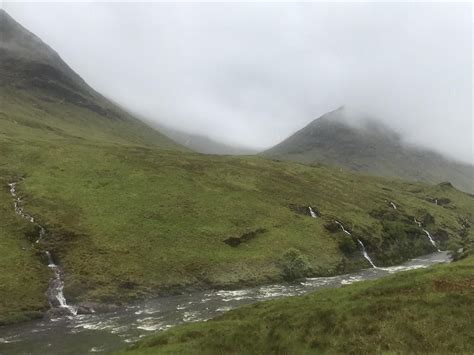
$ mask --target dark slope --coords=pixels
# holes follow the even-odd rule
[[[0,127],[5,130],[9,130],[9,123],[36,129],[45,129],[60,136],[88,137],[99,136],[103,139],[117,140],[156,145],[169,149],[184,149],[160,133],[152,129],[95,91],[60,58],[58,54],[40,39],[20,25],[3,10],[0,10],[0,90],[1,98]],[[21,116],[20,111],[31,108],[31,112],[26,118]]]
[[[264,152],[264,155],[280,159],[292,160],[308,164],[312,164],[320,162],[344,167],[354,170],[384,176],[388,176],[437,183],[448,180],[462,190],[474,192],[474,167],[448,160],[439,154],[428,150],[409,146],[403,143],[398,135],[387,127],[368,118],[356,128],[345,122],[344,115],[344,109],[340,108],[313,121],[305,127],[274,147]]]

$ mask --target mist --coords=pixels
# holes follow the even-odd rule
[[[56,50],[67,63],[95,89],[135,113],[166,126],[204,136],[233,145],[264,149],[279,142],[317,117],[342,105],[357,112],[366,112],[397,131],[409,142],[428,147],[461,161],[474,163],[472,104],[472,47],[472,4],[424,3],[350,3],[233,3],[144,3],[140,4],[124,3],[27,3],[3,3],[3,7],[19,22]]]

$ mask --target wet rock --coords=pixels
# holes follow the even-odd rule
[[[71,315],[71,311],[67,308],[61,307],[57,307],[55,308],[51,308],[47,311],[46,316],[51,319],[58,318]]]
[[[333,221],[328,222],[324,224],[324,228],[330,232],[330,233],[334,233],[341,230],[341,229],[340,225],[333,220]]]
[[[435,223],[435,219],[434,218],[430,213],[426,212],[420,219],[420,221],[423,226],[427,226]]]
[[[77,314],[82,314],[103,313],[108,313],[113,312],[119,309],[121,307],[120,306],[113,304],[108,304],[92,302],[84,302],[79,304],[78,305]]]
[[[449,236],[448,232],[442,229],[438,229],[433,233],[433,237],[436,241],[441,242],[445,242],[449,240]]]
[[[440,206],[444,206],[449,204],[450,202],[451,204],[451,200],[447,198],[427,198],[426,200],[429,202],[433,203]]]

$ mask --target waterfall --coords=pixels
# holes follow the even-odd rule
[[[370,263],[373,268],[377,268],[371,259],[366,251],[365,247],[363,243],[360,239],[357,239],[358,242],[361,247],[362,251],[362,253],[365,259]]]
[[[430,242],[437,250],[439,252],[441,251],[437,246],[435,241],[433,239],[429,232],[425,229],[423,227],[421,222],[420,222],[415,218],[414,217],[414,222],[418,225],[427,236],[428,237]]]
[[[309,208],[309,210],[311,217],[316,218],[317,218],[317,215],[316,214],[311,207],[312,206],[307,207]]]
[[[335,223],[339,225],[341,227],[342,231],[348,235],[351,235],[351,233],[346,230],[342,224],[343,223],[338,222],[340,221],[335,220]]]
[[[357,240],[359,244],[361,247],[362,253],[365,259],[370,263],[373,268],[377,268],[371,259],[366,250],[364,245],[361,240],[357,238]],[[343,225],[339,221],[335,220],[335,223],[339,225],[343,232],[347,234],[347,235],[351,235],[351,233],[346,230]]]
[[[437,250],[439,252],[441,251],[437,246],[435,242],[432,238],[430,234],[426,229],[422,229],[423,231],[428,237],[431,243]]]
[[[49,283],[47,294],[50,307],[54,309],[58,307],[67,309],[70,314],[75,315],[77,314],[77,309],[72,306],[68,305],[63,292],[64,286],[64,282],[62,276],[62,270],[54,261],[49,251],[44,251],[48,261],[48,266],[53,272],[53,276]],[[15,212],[23,218],[36,225],[39,229],[39,235],[34,244],[40,243],[38,242],[45,237],[47,233],[45,228],[37,223],[32,216],[25,212],[21,205],[21,199],[18,195],[16,189],[17,182],[7,184],[10,186],[10,193],[14,199],[14,204]]]
[[[391,200],[390,204],[394,210],[397,210],[397,207]]]

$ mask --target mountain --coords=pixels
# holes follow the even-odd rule
[[[156,128],[174,141],[185,147],[190,149],[193,151],[205,154],[220,155],[253,155],[257,153],[257,150],[245,147],[223,143],[203,135],[194,134],[183,131],[152,122],[149,122],[151,126]]]
[[[278,159],[293,160],[307,164],[324,163],[347,168],[357,171],[383,176],[396,177],[404,179],[424,181],[432,183],[439,183],[445,181],[451,181],[456,187],[469,192],[474,192],[474,166],[460,163],[450,160],[435,152],[428,150],[408,145],[402,141],[399,135],[394,131],[373,119],[368,117],[356,125],[348,123],[346,109],[341,107],[318,118],[282,142],[264,152],[263,155]]]
[[[191,152],[145,124],[93,90],[46,45],[2,12],[1,16],[0,119],[0,325],[35,318],[59,310],[50,308],[46,295],[64,294],[62,302],[88,310],[92,301],[102,305],[121,304],[134,299],[193,288],[227,288],[290,280],[303,276],[333,275],[370,266],[360,248],[359,240],[378,266],[391,265],[436,250],[421,227],[413,222],[416,217],[441,249],[454,250],[467,246],[473,237],[468,226],[473,224],[474,199],[447,184],[431,185],[363,175],[326,166],[311,166],[256,157],[210,156]],[[335,220],[344,225],[351,235],[344,233]],[[309,206],[318,217],[312,217]]]
[[[146,143],[168,149],[185,149],[160,133],[154,130],[95,91],[61,59],[57,53],[40,39],[19,24],[2,9],[0,9],[0,93],[2,98],[0,115],[2,131],[17,136],[20,130],[25,129],[32,133],[47,130],[51,137],[69,137],[128,142],[133,143]]]

